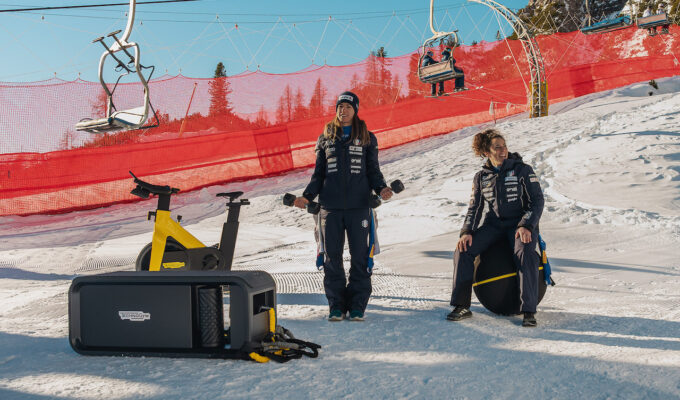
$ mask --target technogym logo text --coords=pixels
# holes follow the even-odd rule
[[[146,320],[150,320],[150,313],[146,313],[141,311],[119,311],[118,314],[121,320],[128,320],[134,322],[142,322]]]

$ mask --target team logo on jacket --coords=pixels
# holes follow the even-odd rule
[[[359,146],[360,144],[360,142],[358,138],[354,140],[354,142],[355,146]]]
[[[361,224],[363,228],[367,228],[368,226],[368,222],[365,218],[365,220],[363,220]]]
[[[505,179],[506,182],[511,181],[516,181],[518,180],[514,170],[512,170],[507,172]]]

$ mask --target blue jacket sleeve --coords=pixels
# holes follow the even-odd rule
[[[326,173],[326,166],[327,162],[325,149],[323,145],[323,135],[321,135],[317,141],[315,148],[316,157],[315,168],[310,181],[303,193],[303,197],[312,202],[320,192],[324,182]]]
[[[477,228],[481,219],[484,208],[484,202],[481,195],[481,186],[480,182],[482,173],[478,171],[473,180],[473,186],[468,209],[463,226],[460,232],[460,236],[467,234],[472,234]]]
[[[381,190],[387,186],[383,175],[380,169],[378,155],[378,146],[377,139],[374,134],[369,132],[370,140],[366,153],[366,171],[370,186],[375,192],[379,194]]]
[[[529,208],[527,210],[518,224],[518,228],[523,227],[535,232],[538,225],[544,206],[544,199],[538,178],[531,167],[526,164],[519,175],[519,182],[522,192],[522,197],[526,199],[528,203],[525,208]]]

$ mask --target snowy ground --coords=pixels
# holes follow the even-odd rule
[[[680,399],[680,133],[680,78],[659,80],[660,90],[649,96],[650,86],[642,84],[591,95],[553,106],[549,117],[532,120],[517,118],[498,124],[511,150],[520,152],[539,174],[547,202],[541,225],[557,283],[539,305],[538,329],[521,328],[520,318],[491,315],[473,298],[473,318],[460,323],[445,322],[451,285],[452,252],[467,204],[473,174],[481,163],[470,150],[472,128],[381,152],[384,173],[388,180],[401,178],[408,189],[379,208],[382,253],[376,257],[373,293],[365,322],[326,322],[327,307],[321,284],[322,273],[315,270],[312,219],[303,212],[280,206],[282,192],[301,192],[311,171],[219,187],[179,195],[173,204],[173,212],[184,216],[183,224],[208,243],[216,243],[223,218],[223,204],[213,198],[214,193],[228,189],[244,190],[253,204],[242,211],[235,269],[266,269],[277,281],[280,322],[301,338],[322,344],[321,357],[282,364],[190,359],[87,357],[76,354],[68,345],[67,290],[74,275],[131,269],[138,252],[150,239],[151,223],[146,221],[146,211],[155,207],[151,201],[63,215],[0,219],[0,377],[0,399],[31,398],[133,399],[144,398],[449,398]]]

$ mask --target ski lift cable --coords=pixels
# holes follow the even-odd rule
[[[426,35],[427,30],[428,28],[426,24],[420,38],[419,39],[417,35],[420,30],[419,26],[416,26],[412,19],[408,15],[404,20],[404,29],[414,38],[415,42],[415,47],[418,48],[422,43]],[[410,23],[413,27],[413,31],[411,28],[406,22]]]
[[[324,26],[324,28],[320,37],[312,58],[312,62],[313,64],[315,59],[321,44],[325,36],[328,26],[330,22],[331,17],[329,15],[329,19]]]
[[[519,64],[509,44],[507,37],[504,40],[513,59],[518,70],[520,76],[522,80],[524,86],[527,93],[529,92],[529,88],[524,77],[524,75],[521,70],[519,66]],[[495,16],[499,25],[499,27],[502,27],[498,13],[494,13]]]
[[[493,20],[492,18],[489,18],[489,22],[488,22],[483,35],[483,38],[488,36],[486,36]],[[482,19],[486,19],[488,16],[491,11],[492,13],[492,9],[488,8],[490,9],[487,9],[487,12]],[[500,21],[497,22],[499,22],[499,26],[502,30],[501,24],[500,26]]]
[[[306,17],[325,17],[329,15],[328,13],[299,13],[295,14],[265,13],[237,13],[219,12],[220,15],[225,15],[241,17],[248,16],[256,16],[260,17],[264,16],[281,17],[289,17],[293,16]],[[367,15],[374,14],[387,17],[389,12],[383,11],[365,11],[361,12],[342,12],[334,13],[334,15],[341,16]],[[215,15],[215,12],[161,11],[154,10],[153,14],[167,14],[190,15]],[[394,10],[389,13],[410,13],[422,11],[422,8],[415,8],[413,9],[404,9]],[[446,8],[459,8],[464,3],[449,3],[448,5],[444,5],[437,8],[439,10]],[[97,10],[98,13],[110,11],[112,10],[104,8],[103,10]],[[98,5],[94,5],[91,7],[104,7],[99,4]],[[137,4],[144,4],[148,2],[139,2]],[[6,12],[15,11],[17,10],[6,10]],[[127,3],[122,3],[119,5],[127,5]],[[141,11],[137,13],[141,15]],[[115,6],[116,4],[111,5]],[[66,7],[58,7],[62,8]]]
[[[214,21],[209,24],[207,24],[203,30],[192,40],[190,45],[184,48],[182,52],[168,68],[172,68],[173,66],[177,65],[178,69],[180,67],[178,63],[179,60],[186,54],[187,50],[191,48],[202,36],[214,22]]]
[[[456,12],[456,16],[452,21],[452,26],[456,26],[457,19],[458,19],[463,9],[463,7],[460,7],[457,13]]]
[[[302,40],[307,43],[303,43],[303,44],[308,47],[313,49],[314,45],[307,37],[304,33],[299,27],[299,26],[303,24],[289,22],[289,26],[291,23],[295,31],[297,31]]]
[[[367,40],[367,48],[368,46],[369,50],[372,50],[373,46],[372,47],[371,43],[372,38],[369,37],[373,35],[369,35],[360,30],[354,23],[353,25],[353,29],[357,31],[363,38]],[[373,36],[373,38],[377,40],[377,37]]]
[[[447,11],[445,16],[448,18],[449,22],[449,25],[452,26],[456,26],[454,20],[448,10]]]
[[[52,22],[47,19],[42,19],[30,18],[24,15],[26,13],[18,13],[11,18],[17,18],[29,22],[36,24],[49,24],[60,28],[90,35],[95,36],[101,32],[94,32],[85,30],[72,26],[59,24]],[[111,17],[107,18],[107,19],[111,20]],[[119,13],[121,11],[116,11]],[[38,15],[43,15],[42,13]]]
[[[244,38],[241,29],[236,28],[236,32],[240,41],[244,46],[251,58],[252,60],[253,56],[253,53],[249,46],[247,41]],[[246,64],[246,70],[248,70],[250,64]]]
[[[232,30],[238,28],[232,27],[228,32],[221,21],[219,21],[218,24],[223,30],[232,46],[235,50],[240,59],[243,64],[244,65],[248,65],[239,50],[239,48],[234,42],[229,33]]]
[[[366,45],[357,39],[348,28],[347,32],[348,35],[357,43],[362,47],[360,48],[364,48],[367,46]],[[347,22],[347,27],[350,28],[352,28],[352,23],[351,20],[348,24]],[[338,23],[335,19],[332,21],[340,26],[339,21]]]
[[[416,47],[417,48],[421,46],[424,42],[426,39],[427,34],[429,26],[427,25],[429,24],[424,24],[423,30],[421,34],[421,36],[419,40],[417,40]],[[419,29],[411,19],[411,22],[417,32]]]
[[[215,53],[207,53],[208,50],[222,41],[225,36],[225,33],[221,33],[220,37],[211,41],[213,42],[211,43],[200,50],[188,50],[186,54],[191,54],[197,56],[208,58],[212,58],[215,57]],[[192,57],[188,64],[183,64],[182,67],[187,68],[192,65],[199,60],[199,57]],[[238,61],[238,59],[225,56],[220,56],[220,60],[233,61]]]
[[[385,47],[389,47],[392,42],[394,39],[399,33],[405,25],[406,20],[404,20],[400,25],[396,32],[393,34],[389,41],[385,46]],[[399,18],[397,17],[396,17],[397,19]]]
[[[364,33],[360,31],[354,23],[350,22],[350,30],[348,33],[354,38],[356,42],[360,44],[362,49],[363,48],[368,49],[370,52],[370,47],[371,39],[367,37]],[[356,31],[359,35],[359,38],[355,37],[352,33],[352,31]],[[360,39],[358,38],[365,40],[365,41],[358,40]]]
[[[270,50],[264,58],[262,59],[261,64],[264,65],[268,59],[273,53],[274,49],[279,48],[280,45],[282,41],[286,39],[290,33],[291,32],[287,31],[283,33],[285,34],[284,35],[280,35],[279,40],[275,46],[270,46]],[[289,40],[290,43],[294,42]]]
[[[414,24],[412,19],[408,16],[404,19],[404,28],[407,32],[411,34],[413,38],[417,41],[419,40],[417,34],[419,30],[419,28]],[[415,34],[411,29],[406,23],[406,22],[410,22],[412,24],[415,29]]]
[[[305,54],[308,57],[306,58],[310,58],[310,56],[307,51],[305,47],[305,46],[302,45],[295,35],[295,34],[286,23],[283,23],[283,26],[286,27],[295,41]]]
[[[149,45],[149,48],[154,49],[161,49],[160,47],[155,44],[151,44],[152,42],[147,39],[147,34],[151,36],[155,39],[156,43],[160,43],[156,37],[150,32],[146,32],[146,29],[140,24],[137,28],[136,32],[137,32],[144,43]],[[173,63],[177,63],[177,59],[174,52],[170,51],[171,47],[166,47],[168,48],[164,48],[160,51],[166,51],[168,56],[169,56]]]
[[[331,49],[326,53],[326,57],[330,57],[333,53],[335,49],[340,42],[344,36],[346,32],[349,28],[349,25],[347,25],[340,36],[339,35],[338,39]],[[341,30],[342,28],[334,19],[333,21]]]
[[[621,62],[622,60],[620,59],[609,57],[603,54],[585,46],[581,45],[576,45],[575,47],[579,48],[582,50],[592,53],[592,54],[608,61]],[[553,36],[554,39],[560,41],[564,43],[569,43],[567,40],[563,39],[558,36]]]
[[[393,19],[394,19],[394,15],[393,14],[385,25],[380,33],[371,47],[372,48],[377,48],[377,45],[382,36],[390,24]]]
[[[546,77],[546,81],[551,76],[553,72],[555,72],[562,61],[570,49],[578,38],[585,38],[585,36],[581,35],[574,35],[574,37],[570,42],[566,49],[565,49],[557,62],[557,63],[551,65],[551,69],[550,73],[548,73]]]
[[[338,13],[335,15],[347,15],[347,18],[335,18],[341,20],[346,20],[373,19],[386,18],[395,13],[394,11],[390,13],[382,12]],[[29,11],[16,12],[22,14],[45,15],[64,17],[99,19],[110,19],[109,17],[103,16],[82,15],[74,14],[64,14]],[[146,17],[145,21],[150,22],[198,23],[209,23],[212,21],[200,20],[152,19]],[[281,16],[280,14],[236,13],[222,13],[222,15],[237,16]],[[153,14],[174,14],[215,15],[215,13],[177,12],[168,12],[154,11]],[[396,14],[421,14],[427,12],[420,9],[405,9],[401,10],[397,10]],[[295,21],[292,22],[301,24],[304,23],[325,22],[325,18]],[[437,7],[437,11],[449,8],[455,8],[464,7],[463,3]],[[287,14],[284,16],[324,16],[328,14]],[[270,24],[275,21],[247,21],[251,24]],[[229,23],[238,23],[238,21],[223,21]],[[99,10],[99,12],[110,10]],[[361,14],[359,17],[354,14]],[[192,0],[182,0],[186,2]],[[375,15],[366,15],[368,14],[377,14]],[[5,10],[9,12],[13,10]]]
[[[51,22],[46,20],[35,21],[34,19],[23,17],[25,16],[17,15],[22,19],[40,24],[44,24],[58,27],[59,28],[69,28]],[[43,72],[48,71],[61,73],[62,68],[69,67],[76,64],[68,62],[57,67],[53,67],[38,71],[34,72]],[[88,43],[81,48],[76,54],[69,57],[69,61],[74,61],[81,55],[90,48],[90,44]],[[109,27],[108,30],[110,31],[112,27],[113,27],[120,22],[120,19],[116,19]],[[72,29],[82,33],[86,33],[95,35],[98,33],[94,33],[77,29]],[[87,65],[91,66],[93,63],[88,62],[86,63],[82,63],[77,65]],[[11,43],[11,41],[4,42],[7,44]]]
[[[464,7],[464,9],[468,16],[470,20],[473,24],[474,30],[475,30],[481,35],[482,39],[484,36],[480,30],[479,29],[474,19],[468,10],[467,7]]]
[[[260,51],[271,35],[271,34],[279,23],[281,22],[281,18],[279,18],[279,20],[274,24],[260,44],[260,45],[256,51],[253,55],[249,62],[249,64],[255,62],[255,60]]]
[[[30,54],[37,61],[48,70],[50,70],[50,68],[46,61],[41,59],[40,57],[31,50],[29,46],[27,46],[17,37],[10,31],[6,29],[1,25],[0,24],[0,29],[1,29],[6,32],[9,36],[13,38],[15,42]]]
[[[37,7],[18,9],[8,9],[0,10],[0,13],[14,12],[37,11],[47,10],[66,9],[90,8],[97,7],[123,6],[127,6],[128,3],[109,3],[105,4],[76,5],[66,6]],[[198,0],[156,0],[154,1],[146,1],[138,2],[137,5],[144,4],[172,3],[185,2],[192,2]]]

